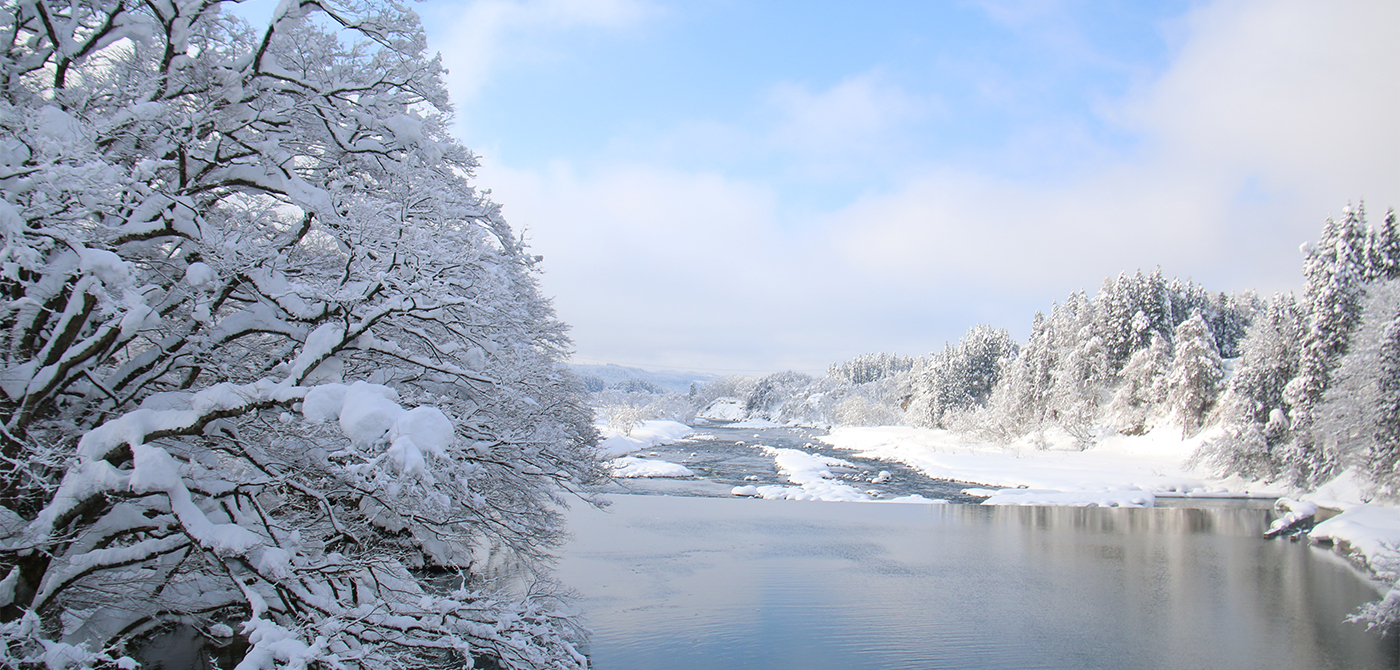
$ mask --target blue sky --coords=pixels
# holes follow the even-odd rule
[[[982,321],[1025,336],[1033,314],[1077,289],[1093,292],[1105,277],[1142,268],[1194,279],[1214,290],[1295,290],[1301,287],[1299,243],[1315,238],[1325,217],[1364,197],[1373,220],[1400,202],[1400,68],[1392,43],[1400,28],[1400,3],[1381,1],[1224,0],[1217,2],[1083,2],[1044,0],[864,3],[625,0],[432,0],[414,5],[450,72],[460,137],[484,162],[477,176],[545,260],[542,286],[573,330],[578,360],[722,371],[823,370],[829,364],[870,350],[925,354]]]
[[[462,138],[473,146],[498,146],[520,165],[542,165],[551,160],[652,159],[658,154],[686,169],[721,169],[755,179],[784,178],[786,182],[837,181],[850,190],[895,178],[902,164],[951,158],[985,165],[987,150],[1032,127],[1067,126],[1116,148],[1131,144],[1132,136],[1095,120],[1094,105],[1123,95],[1134,83],[1159,72],[1170,60],[1163,25],[1181,14],[1186,3],[1123,3],[1102,7],[1008,7],[992,9],[969,3],[890,3],[856,10],[848,3],[717,3],[694,7],[612,3],[614,16],[577,17],[568,30],[562,20],[496,19],[505,24],[489,39],[517,43],[492,50],[490,72],[461,74],[472,81],[459,86]],[[784,154],[781,147],[748,147],[748,151],[709,152],[698,146],[677,147],[671,138],[678,130],[763,132],[787,121],[791,105],[820,103],[819,95],[860,86],[887,106],[880,121],[897,140],[879,148],[895,155],[853,181]],[[454,50],[458,40],[473,40],[472,30],[453,30],[454,20],[466,22],[460,4],[438,3],[424,6],[436,47]],[[1049,155],[1021,156],[999,168],[1029,170],[1060,162]],[[549,3],[477,3],[474,7],[534,7],[542,13]]]

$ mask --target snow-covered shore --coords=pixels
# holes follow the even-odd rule
[[[599,444],[600,450],[604,456],[615,458],[664,444],[672,443],[693,432],[691,427],[675,421],[648,420],[624,433],[602,426],[598,426],[601,437]]]
[[[990,497],[985,504],[1151,506],[1156,496],[1239,496],[1276,498],[1288,493],[1285,488],[1234,478],[1220,479],[1189,470],[1184,464],[1199,444],[1199,438],[1182,440],[1178,431],[1163,430],[1140,436],[1111,436],[1087,450],[1080,450],[1069,435],[1049,435],[1043,446],[1025,440],[1006,446],[951,431],[906,427],[838,427],[820,440],[837,448],[849,450],[862,457],[900,461],[931,477],[969,482],[980,486],[968,491]]]
[[[612,459],[610,464],[615,478],[692,477],[694,472],[682,465],[662,460],[630,456],[645,449],[676,442],[692,432],[691,427],[675,421],[649,420],[625,433],[610,429],[605,426],[597,426],[602,438],[599,443],[600,451],[604,456]]]

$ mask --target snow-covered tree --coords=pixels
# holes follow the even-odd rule
[[[1219,403],[1216,420],[1222,427],[1221,434],[1203,445],[1201,451],[1193,457],[1197,462],[1207,462],[1223,473],[1239,474],[1254,479],[1269,479],[1277,474],[1279,466],[1274,453],[1289,438],[1288,406],[1284,399],[1284,389],[1297,372],[1300,348],[1305,325],[1302,312],[1291,294],[1277,294],[1261,309],[1243,341],[1235,372],[1229,381]]]
[[[1150,346],[1153,336],[1163,337],[1169,342],[1174,323],[1171,319],[1173,300],[1166,281],[1159,270],[1147,275],[1139,271],[1133,275],[1121,274],[1113,281],[1106,281],[1093,300],[1094,315],[1093,332],[1103,342],[1109,374],[1115,374],[1123,368],[1134,353]]]
[[[1285,400],[1290,406],[1288,417],[1292,432],[1291,438],[1279,451],[1281,465],[1293,483],[1302,486],[1316,485],[1332,474],[1339,468],[1337,453],[1327,451],[1314,431],[1317,407],[1330,384],[1332,373],[1347,350],[1352,333],[1360,320],[1364,284],[1369,273],[1364,246],[1367,235],[1363,209],[1347,207],[1342,221],[1326,220],[1319,243],[1306,249],[1304,272],[1307,279],[1304,300],[1308,323],[1304,334],[1297,373],[1285,389]]]
[[[1361,324],[1353,338],[1352,345],[1338,367],[1332,384],[1319,407],[1317,433],[1328,449],[1338,454],[1344,465],[1357,465],[1379,494],[1393,498],[1400,494],[1400,279],[1370,286]]]
[[[6,50],[0,64],[0,283],[5,296],[0,362],[0,487],[0,664],[38,665],[60,653],[77,667],[110,663],[141,635],[177,622],[209,629],[232,624],[251,642],[245,667],[444,665],[485,657],[514,668],[584,666],[571,626],[548,602],[483,588],[493,566],[535,567],[559,539],[560,496],[602,476],[579,381],[563,368],[566,332],[536,288],[535,263],[491,202],[466,184],[476,159],[447,135],[448,106],[438,61],[424,57],[425,40],[416,16],[395,4],[364,0],[282,2],[266,29],[252,30],[211,0],[144,3],[29,0],[0,8]],[[457,591],[428,587],[412,571],[432,567],[464,570],[472,577]]]
[[[1082,292],[1078,292],[1053,311],[1050,319],[1053,345],[1059,352],[1045,397],[1045,419],[1076,437],[1082,446],[1088,445],[1104,402],[1110,377],[1108,350],[1102,337],[1094,333],[1094,313],[1091,302]]]
[[[911,372],[908,411],[914,424],[942,428],[953,414],[979,407],[986,403],[1002,371],[1002,359],[1015,355],[1016,346],[1007,331],[980,324],[975,326],[955,345],[948,344],[943,351],[921,358]]]
[[[915,363],[915,358],[880,352],[860,355],[850,360],[829,366],[828,375],[846,383],[859,385],[878,381],[910,371]]]
[[[785,421],[784,408],[806,399],[806,391],[817,381],[812,376],[794,371],[784,371],[771,374],[760,379],[745,400],[745,411],[749,416],[777,421]]]
[[[1370,478],[1392,497],[1400,495],[1400,314],[1382,331],[1378,349],[1378,361],[1376,381],[1376,400],[1373,423],[1374,427],[1373,441],[1366,465]]]
[[[1199,429],[1207,413],[1215,403],[1219,393],[1219,384],[1223,374],[1222,363],[1212,335],[1201,314],[1198,312],[1177,327],[1174,334],[1175,343],[1171,369],[1167,379],[1167,403],[1171,412],[1181,424],[1184,434],[1190,434]]]
[[[1109,419],[1119,432],[1129,435],[1140,435],[1150,430],[1154,413],[1164,407],[1168,396],[1168,381],[1171,370],[1172,352],[1166,339],[1154,332],[1149,346],[1134,353],[1119,374],[1119,386],[1107,409]]]
[[[1017,354],[1003,359],[1001,374],[989,398],[987,410],[982,418],[982,428],[1000,439],[1013,440],[1039,427],[1045,412],[1045,398],[1048,393],[1056,360],[1056,352],[1052,349],[1050,324],[1041,312],[1037,312],[1033,319],[1031,334],[1025,346],[1021,347]]]

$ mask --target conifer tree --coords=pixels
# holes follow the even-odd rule
[[[1206,414],[1216,401],[1223,372],[1221,360],[1209,328],[1200,313],[1196,313],[1176,328],[1173,361],[1167,384],[1167,402],[1172,413],[1181,423],[1184,434],[1192,434],[1200,428]]]
[[[1291,294],[1278,294],[1271,298],[1249,329],[1240,347],[1241,353],[1236,369],[1222,396],[1216,416],[1222,428],[1222,434],[1204,445],[1192,459],[1196,462],[1207,462],[1222,473],[1237,474],[1254,479],[1270,479],[1278,473],[1278,463],[1274,453],[1289,436],[1284,388],[1296,374],[1304,322],[1300,310]]]
[[[1048,343],[1049,337],[1047,321],[1040,311],[1033,316],[1031,335],[1026,344],[1016,354],[1002,359],[999,377],[989,397],[984,426],[997,439],[1012,440],[1039,426],[1043,410],[1043,397],[1048,389],[1053,358]]]
[[[1166,339],[1154,333],[1149,346],[1137,351],[1119,374],[1120,384],[1108,408],[1108,415],[1118,431],[1128,435],[1142,434],[1151,429],[1150,421],[1153,414],[1167,401],[1168,381],[1172,360],[1171,351]]]
[[[1334,372],[1332,382],[1318,407],[1316,433],[1323,444],[1343,466],[1356,466],[1373,485],[1377,494],[1393,498],[1400,494],[1400,446],[1396,443],[1400,434],[1400,327],[1400,279],[1372,284],[1369,289],[1361,323],[1352,338],[1351,346]]]
[[[1392,208],[1387,214],[1381,225],[1373,229],[1369,229],[1366,243],[1367,281],[1382,281],[1400,278],[1400,230],[1397,230],[1396,214]]]
[[[1342,221],[1326,220],[1319,244],[1307,250],[1304,268],[1307,283],[1303,301],[1309,319],[1300,354],[1298,373],[1285,389],[1285,399],[1290,406],[1288,415],[1292,437],[1279,453],[1281,464],[1291,481],[1298,486],[1314,486],[1335,473],[1340,465],[1336,454],[1328,452],[1313,431],[1317,407],[1329,385],[1331,374],[1346,351],[1352,334],[1360,320],[1364,281],[1368,273],[1363,245],[1365,237],[1364,209],[1347,207]]]
[[[1393,497],[1400,495],[1400,315],[1397,315],[1386,327],[1382,334],[1378,355],[1376,383],[1376,401],[1373,444],[1366,461],[1366,468],[1372,481],[1377,483],[1385,493]]]
[[[1015,355],[1016,346],[1006,331],[980,324],[975,326],[955,345],[948,344],[943,351],[921,359],[911,378],[912,385],[909,412],[914,424],[938,428],[946,428],[949,416],[985,405],[1004,368],[1002,360]]]

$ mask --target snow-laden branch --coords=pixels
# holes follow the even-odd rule
[[[603,477],[578,384],[556,383],[568,339],[535,284],[534,265],[491,201],[467,184],[477,159],[451,138],[440,62],[424,58],[425,40],[413,14],[379,0],[285,0],[267,29],[252,31],[209,0],[153,0],[142,2],[24,0],[0,12],[8,50],[0,66],[0,90],[12,112],[0,118],[0,180],[0,319],[11,326],[0,340],[0,619],[0,663],[34,664],[57,648],[80,667],[116,662],[135,638],[172,621],[235,627],[251,645],[245,668],[306,663],[388,666],[494,659],[505,668],[582,667],[575,628],[527,593],[443,592],[418,581],[411,569],[430,565],[472,572],[484,561],[537,569],[560,537],[559,496]]]

